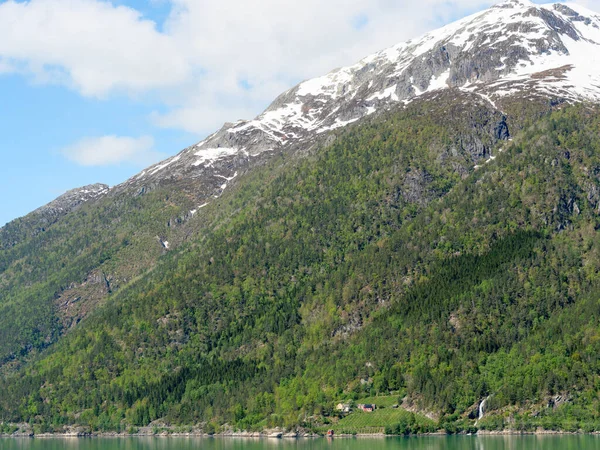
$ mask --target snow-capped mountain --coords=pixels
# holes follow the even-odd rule
[[[562,4],[536,5],[526,0],[507,0],[491,8],[470,16],[413,40],[399,44],[365,58],[355,65],[335,70],[324,76],[303,82],[279,96],[264,112],[253,120],[230,123],[203,141],[173,157],[151,167],[116,188],[117,191],[133,188],[138,189],[155,186],[166,180],[194,179],[199,189],[199,205],[210,201],[210,197],[218,197],[231,181],[254,161],[266,157],[273,152],[308,144],[317,137],[376,113],[407,104],[425,95],[441,89],[457,89],[477,95],[493,105],[510,95],[542,95],[569,101],[591,100],[600,102],[600,15],[579,6]]]

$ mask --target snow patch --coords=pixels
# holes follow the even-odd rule
[[[214,175],[217,177],[225,179],[226,181],[230,181],[237,177],[238,176],[238,172],[234,172],[236,173],[231,177],[227,177],[222,175]]]
[[[398,101],[399,99],[397,93],[396,94],[397,85],[394,85],[387,88],[382,91],[375,94],[368,98],[367,97],[367,101],[378,100],[382,100],[388,98],[392,99],[394,101]]]
[[[432,76],[427,91],[429,92],[437,90],[444,89],[448,87],[448,82],[450,75],[450,69],[447,70],[438,76],[439,77]]]
[[[320,128],[317,132],[319,134],[324,133],[322,132],[330,131],[346,126],[359,120],[361,118],[357,118],[346,121],[342,121],[337,118],[335,122],[332,125]]]
[[[215,148],[211,148],[203,149],[194,154],[200,158],[191,165],[195,166],[203,165],[209,168],[215,162],[226,157],[234,155],[238,153],[239,149],[235,148],[219,147]]]
[[[182,157],[179,155],[176,156],[167,160],[161,164],[158,165],[151,169],[150,175],[153,175],[172,164],[173,163],[177,162]]]
[[[351,68],[342,68],[321,77],[306,81],[300,84],[296,95],[303,97],[306,96],[314,96],[325,95],[335,99],[341,95],[342,87],[352,82],[353,78],[351,71]]]

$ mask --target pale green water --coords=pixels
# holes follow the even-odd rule
[[[127,438],[90,439],[0,439],[0,450],[160,450],[265,450],[269,449],[314,450],[468,450],[600,450],[600,437],[590,436],[529,436],[521,437],[511,436],[491,437],[462,436],[458,437],[381,438],[368,438],[306,439],[295,440],[263,439],[258,440],[227,438]]]

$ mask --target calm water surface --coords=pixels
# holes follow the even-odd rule
[[[258,440],[229,438],[133,438],[79,439],[0,439],[0,450],[159,450],[267,450],[271,449],[310,450],[393,450],[540,450],[600,450],[600,437],[592,436],[528,436],[524,437],[508,436],[481,436],[463,436],[459,437],[380,438],[368,438],[306,439],[295,440],[263,439]]]

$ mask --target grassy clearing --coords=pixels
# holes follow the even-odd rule
[[[364,398],[355,401],[356,404],[373,404],[380,408],[389,408],[393,405],[398,405],[402,403],[400,396],[396,395],[391,395],[389,396],[376,396]]]
[[[433,421],[423,416],[413,414],[401,408],[396,409],[388,408],[383,409],[378,409],[371,413],[359,411],[356,411],[343,418],[336,423],[329,426],[328,429],[333,429],[336,434],[367,434],[384,433],[386,427],[392,427],[399,423],[414,423],[420,426],[427,427],[431,427],[435,425]]]

